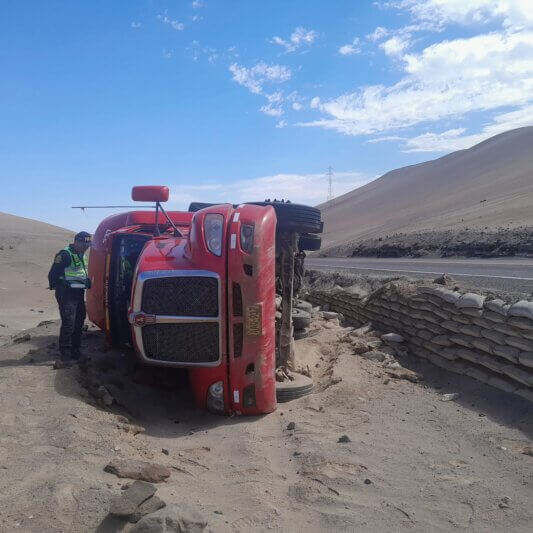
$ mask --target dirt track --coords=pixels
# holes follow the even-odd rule
[[[102,471],[113,457],[139,458],[169,466],[172,472],[168,481],[159,485],[158,496],[168,503],[193,508],[207,520],[209,531],[529,531],[533,514],[531,510],[533,457],[521,453],[530,444],[533,431],[530,403],[417,362],[426,380],[419,384],[389,378],[379,363],[354,355],[352,346],[345,341],[350,330],[316,318],[312,337],[297,342],[299,361],[311,368],[317,385],[315,394],[279,407],[277,413],[258,418],[223,418],[195,410],[185,385],[176,386],[179,376],[149,374],[159,388],[133,383],[138,376],[128,356],[113,352],[103,353],[101,334],[91,329],[84,340],[103,381],[114,381],[115,404],[109,409],[100,408],[76,379],[85,375],[77,368],[52,370],[56,324],[30,330],[30,341],[0,348],[0,531],[127,531],[130,526],[106,516],[112,499],[128,481]],[[136,436],[121,416],[146,429]],[[461,392],[457,401],[439,401],[446,392]],[[340,436],[347,435],[352,442],[337,443]],[[288,423],[295,422],[295,430],[286,430]],[[128,370],[116,372],[116,365]]]

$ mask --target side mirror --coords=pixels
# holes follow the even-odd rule
[[[169,188],[166,186],[136,186],[132,188],[132,200],[136,201],[149,202],[164,202],[168,201],[169,195]]]

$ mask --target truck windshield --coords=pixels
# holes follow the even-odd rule
[[[112,250],[109,290],[109,309],[114,344],[124,346],[131,346],[131,334],[127,315],[130,302],[133,279],[133,273],[139,256],[146,242],[150,237],[146,235],[132,234],[116,235]]]

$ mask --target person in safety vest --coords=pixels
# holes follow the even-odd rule
[[[86,315],[84,295],[85,289],[90,287],[90,282],[87,271],[87,265],[84,254],[91,245],[92,238],[89,233],[83,231],[75,235],[74,242],[56,254],[54,261],[48,275],[50,290],[55,290],[55,295],[59,306],[61,325],[59,340],[59,350],[62,360],[78,359],[80,355],[82,329]]]

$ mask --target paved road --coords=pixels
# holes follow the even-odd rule
[[[443,259],[439,258],[417,259],[337,258],[306,258],[306,264],[308,268],[345,271],[364,274],[377,273],[385,276],[396,275],[403,275],[414,278],[433,278],[438,275],[445,273],[455,278],[464,285],[500,291],[505,291],[530,295],[533,291],[533,259],[518,258],[490,259],[461,259],[453,258]]]

